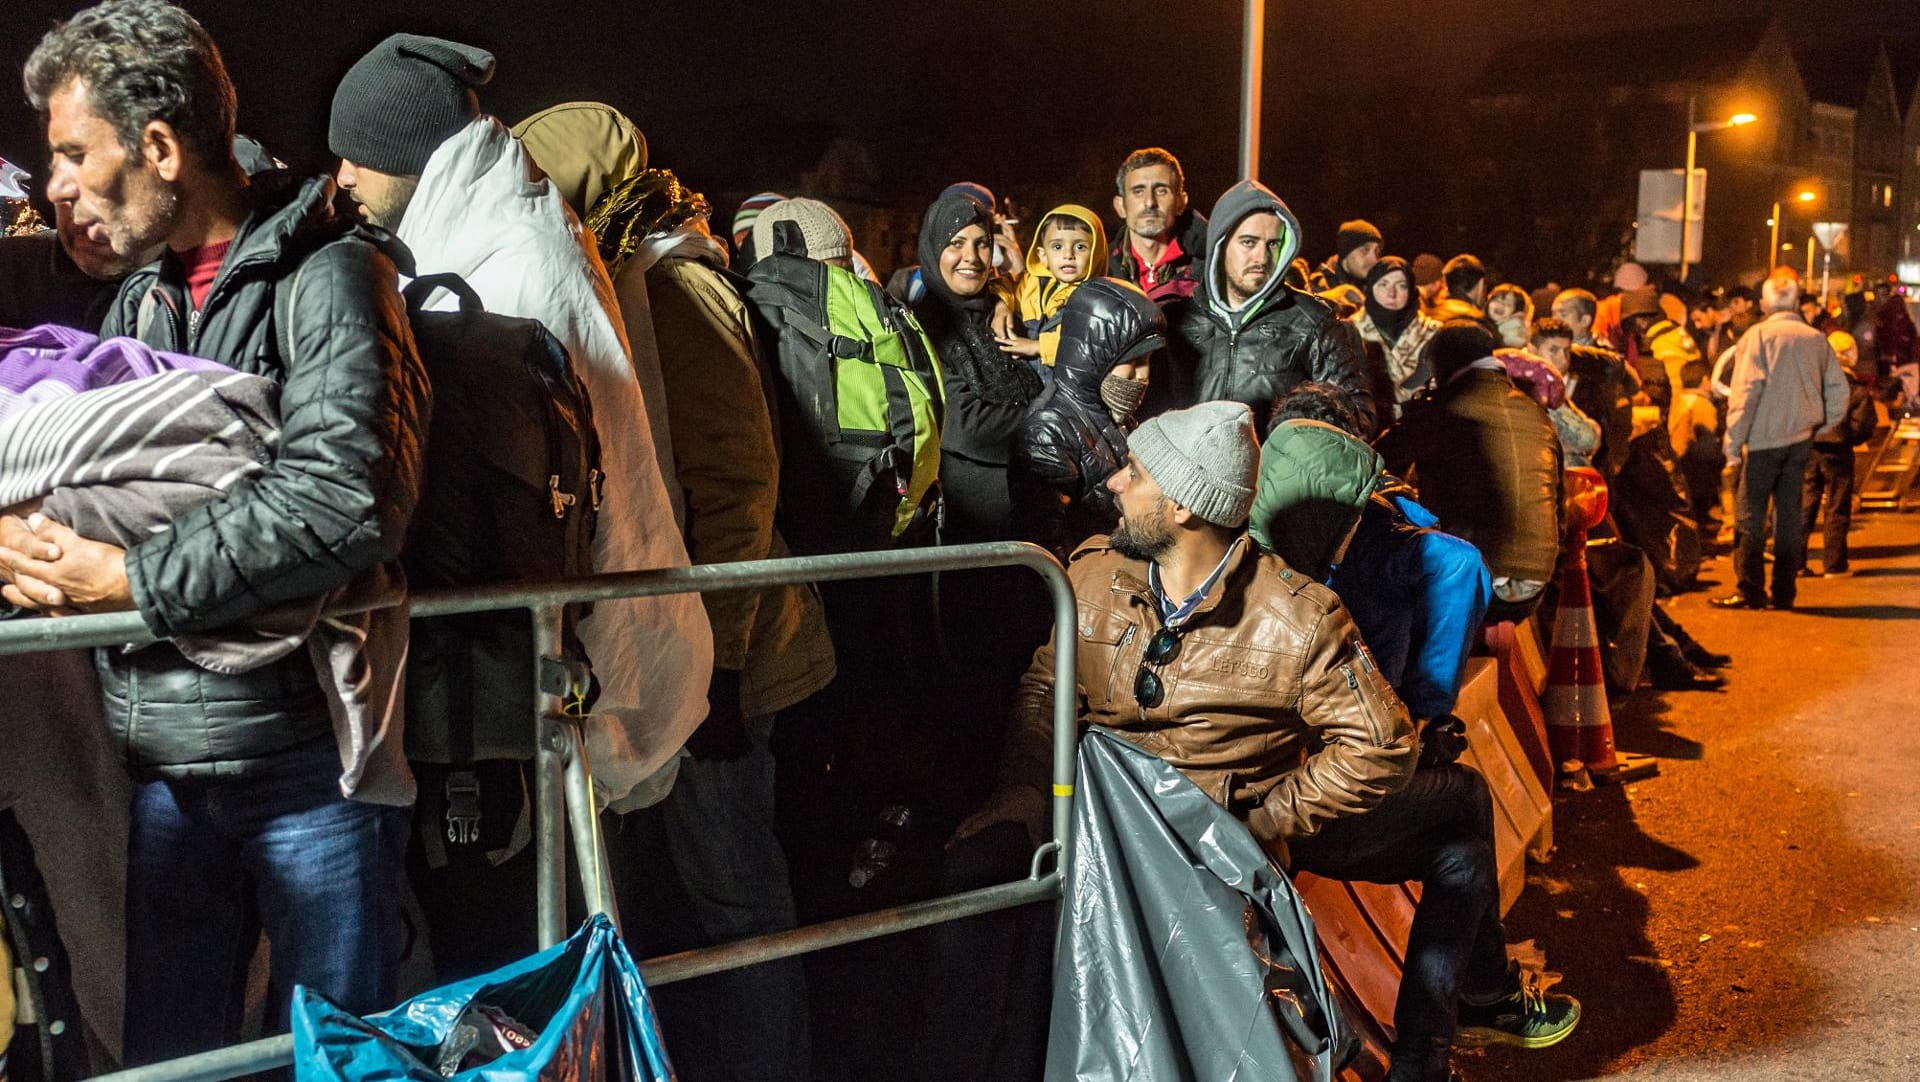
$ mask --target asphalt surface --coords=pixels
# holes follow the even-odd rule
[[[1554,1050],[1459,1053],[1455,1062],[1471,1082],[1629,1077],[1774,1080],[1920,1078],[1920,941],[1920,665],[1920,515],[1856,516],[1850,580],[1803,580],[1794,612],[1720,611],[1705,602],[1733,585],[1730,563],[1721,558],[1706,573],[1721,585],[1667,602],[1671,611],[1702,643],[1736,658],[1724,692],[1635,693],[1614,711],[1618,747],[1660,757],[1660,777],[1556,798],[1554,857],[1530,871],[1528,888],[1508,918],[1509,939],[1534,943],[1584,1007],[1581,1029]]]

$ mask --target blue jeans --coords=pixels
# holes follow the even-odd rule
[[[410,810],[349,801],[338,790],[340,763],[331,737],[270,757],[244,777],[138,783],[132,801],[127,880],[124,1060],[131,1066],[211,1049],[238,1040],[250,959],[261,929],[270,938],[271,995],[269,1025],[285,1029],[292,987],[299,983],[324,994],[357,1015],[392,1007],[402,935],[399,888]]]
[[[702,932],[714,944],[795,928],[796,916],[785,856],[773,829],[775,765],[768,743],[775,718],[766,716],[745,719],[752,750],[736,761],[684,760],[672,791],[661,807],[668,849]],[[745,1082],[809,1078],[810,1051],[803,962],[797,957],[707,977],[717,1008],[713,1026],[725,1035],[720,1077]]]
[[[1410,933],[1395,1011],[1396,1037],[1391,1078],[1447,1079],[1447,1060],[1461,999],[1485,1003],[1512,988],[1499,909],[1497,870],[1493,845],[1493,801],[1483,777],[1467,767],[1453,765],[1417,770],[1408,785],[1365,814],[1333,820],[1312,837],[1289,842],[1293,867],[1328,878],[1392,884],[1418,880],[1423,888]]]

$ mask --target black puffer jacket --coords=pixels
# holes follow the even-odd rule
[[[1117,516],[1104,482],[1125,464],[1128,451],[1124,430],[1114,421],[1100,394],[1101,384],[1118,364],[1138,360],[1165,347],[1165,320],[1158,307],[1134,285],[1112,278],[1099,278],[1078,287],[1060,311],[1061,333],[1052,386],[1035,402],[1015,440],[1009,478],[1017,529],[1021,537],[1049,548],[1063,559],[1087,537],[1111,530]]]
[[[1285,285],[1281,277],[1299,245],[1299,224],[1284,203],[1257,182],[1243,181],[1223,195],[1211,214],[1205,271],[1193,296],[1168,306],[1171,379],[1156,379],[1150,414],[1219,399],[1243,402],[1253,411],[1257,431],[1265,431],[1274,402],[1301,382],[1314,381],[1336,384],[1350,394],[1369,431],[1375,424],[1375,407],[1366,376],[1363,347],[1352,325],[1338,318],[1330,303]],[[1280,246],[1264,289],[1235,310],[1224,298],[1222,249],[1242,221],[1258,211],[1278,214],[1282,223]]]
[[[127,553],[126,569],[135,604],[152,632],[163,637],[230,626],[283,602],[326,594],[399,553],[419,492],[431,393],[410,332],[391,251],[407,258],[391,237],[333,215],[331,181],[257,178],[259,204],[240,229],[201,309],[193,313],[180,264],[171,254],[126,281],[102,334],[135,336],[157,348],[202,356],[279,382],[283,436],[274,465],[218,501],[196,508]],[[305,650],[248,673],[227,675],[196,668],[165,644],[130,653],[97,652],[108,718],[120,750],[138,774],[178,776],[242,773],[250,762],[330,733],[329,713]],[[291,329],[275,327],[274,296],[291,288]],[[291,338],[293,357],[284,356],[282,338]]]

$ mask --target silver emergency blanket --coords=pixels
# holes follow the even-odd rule
[[[1095,726],[1080,744],[1072,846],[1053,999],[1046,1078],[1051,1082],[1288,1082],[1304,1078],[1327,1082],[1357,1047],[1321,971],[1311,918],[1290,883],[1244,826],[1164,761]]]

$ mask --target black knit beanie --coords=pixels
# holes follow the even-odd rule
[[[491,80],[495,58],[486,50],[442,39],[410,34],[396,34],[387,38],[353,65],[340,82],[332,102],[328,143],[332,153],[357,165],[392,174],[415,175],[422,173],[435,149],[480,114],[475,88]]]
[[[1383,242],[1382,233],[1368,221],[1356,219],[1342,223],[1338,229],[1336,240],[1336,251],[1339,258],[1343,259],[1357,249],[1368,243]]]

